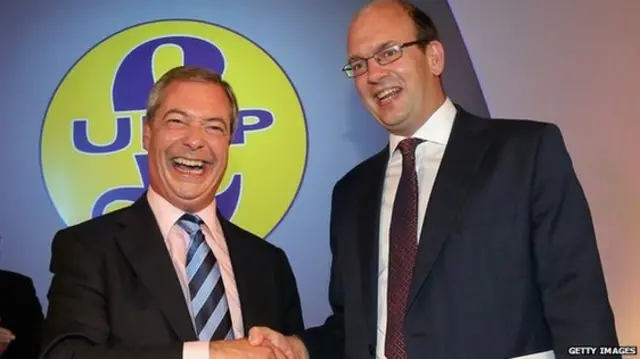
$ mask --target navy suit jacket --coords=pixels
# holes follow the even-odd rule
[[[158,225],[149,205],[145,194],[131,206],[59,231],[55,236],[52,245],[51,271],[54,275],[49,292],[49,307],[43,330],[42,359],[182,359],[183,342],[197,340],[182,290]],[[240,299],[245,334],[254,326],[268,326],[284,333],[294,333],[304,328],[300,302],[296,281],[287,257],[281,249],[224,219],[218,215],[227,244]]]
[[[558,127],[551,124],[522,120],[481,119],[459,108],[428,205],[419,244],[404,329],[409,359],[437,358],[448,359],[486,359],[509,358],[553,349],[557,358],[568,357],[567,348],[574,345],[618,345],[613,314],[609,302],[589,208]],[[330,235],[331,239],[332,263],[329,295],[333,312],[324,325],[299,334],[309,349],[311,358],[337,358],[362,359],[375,357],[377,321],[377,278],[380,202],[389,150],[387,146],[377,154],[355,167],[336,184],[333,193]]]

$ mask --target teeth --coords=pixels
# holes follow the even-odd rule
[[[392,94],[399,92],[400,89],[396,87],[388,89],[387,89],[380,92],[376,96],[378,100],[381,100],[386,97]]]
[[[176,169],[180,172],[192,175],[199,175],[203,173],[205,169],[201,168],[183,167],[177,167]]]
[[[175,158],[173,161],[178,164],[191,167],[196,167],[201,168],[205,165],[203,161],[195,160],[191,160],[183,158]]]

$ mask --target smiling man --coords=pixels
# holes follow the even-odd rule
[[[266,339],[292,358],[467,359],[525,358],[532,359],[567,358],[571,346],[617,345],[615,325],[602,270],[589,208],[560,133],[556,125],[533,121],[478,118],[457,105],[445,94],[441,79],[445,66],[445,48],[430,17],[412,4],[399,0],[379,0],[371,2],[354,17],[347,38],[347,62],[342,71],[351,79],[365,107],[389,135],[389,143],[376,154],[348,172],[334,187],[330,229],[332,263],[329,297],[333,313],[322,326],[287,338],[267,328],[254,328],[250,334],[251,343],[263,344]]]
[[[250,346],[244,336],[252,326],[265,325],[286,333],[294,333],[304,328],[296,282],[286,256],[282,250],[227,221],[216,209],[215,196],[226,169],[231,141],[238,117],[238,105],[232,88],[216,73],[198,67],[178,67],[165,74],[151,89],[143,130],[143,144],[148,153],[150,189],[131,206],[59,231],[53,240],[51,266],[53,277],[49,294],[49,308],[45,325],[42,357],[48,359],[99,359],[103,358],[136,359],[283,358],[276,348]]]

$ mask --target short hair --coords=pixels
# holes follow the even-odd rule
[[[431,17],[427,13],[411,2],[407,0],[392,0],[396,3],[408,14],[412,21],[415,29],[416,40],[424,40],[431,41],[435,40],[440,41],[439,33]],[[422,43],[418,45],[423,49],[426,47],[427,43]]]
[[[214,71],[205,68],[194,66],[180,66],[172,69],[165,73],[152,87],[149,94],[147,103],[146,116],[146,121],[152,121],[165,96],[166,89],[171,83],[182,81],[190,81],[218,85],[224,90],[225,94],[231,105],[230,122],[231,129],[230,133],[232,136],[237,126],[239,109],[236,96],[233,89],[229,83],[222,79],[221,75]]]

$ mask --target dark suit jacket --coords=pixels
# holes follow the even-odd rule
[[[420,239],[404,328],[409,358],[476,359],[508,358],[554,349],[557,358],[567,357],[567,347],[574,345],[617,344],[613,314],[609,303],[589,209],[558,128],[554,125],[521,120],[487,120],[478,118],[459,108],[429,202]],[[356,167],[336,184],[333,194],[330,234],[333,257],[329,293],[333,314],[324,325],[300,335],[309,349],[312,358],[337,358],[362,359],[374,357],[376,346],[377,309],[377,275],[380,201],[388,155],[388,146]]]
[[[15,335],[16,339],[10,344],[5,352],[0,357],[3,359],[33,359],[37,358],[40,341],[41,327],[43,319],[43,312],[32,281],[29,277],[16,273],[3,270],[0,270],[0,326],[9,329]]]
[[[145,194],[131,206],[60,231],[55,236],[52,246],[51,271],[54,275],[49,292],[49,309],[44,329],[43,358],[52,359],[72,358],[83,359],[117,358],[122,359],[182,359],[182,342],[197,341],[185,300],[171,260]],[[219,217],[225,235],[241,302],[245,333],[253,326],[268,326],[287,334],[304,329],[296,282],[287,258],[282,250]]]

